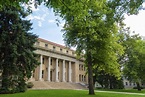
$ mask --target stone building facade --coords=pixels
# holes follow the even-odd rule
[[[83,83],[87,84],[88,82],[88,76],[86,74],[86,69],[84,65],[83,59],[78,60],[76,57],[75,51],[66,47],[49,41],[39,38],[38,37],[38,41],[35,44],[37,50],[34,52],[41,56],[38,59],[40,63],[40,64],[33,72],[33,74],[30,80],[35,81],[41,81],[58,82],[70,82],[79,83]]]

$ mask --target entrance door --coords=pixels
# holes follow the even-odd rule
[[[52,71],[50,71],[50,81],[52,81]]]

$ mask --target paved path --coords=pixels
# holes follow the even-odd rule
[[[108,91],[103,91],[95,90],[95,92],[100,92],[111,93],[120,94],[124,94],[137,95],[145,95],[144,93],[136,93],[124,92],[120,92]]]
[[[119,94],[123,94],[136,95],[145,95],[145,93],[136,93],[124,92],[119,92],[109,91],[105,91],[95,90],[95,92],[99,92],[110,93]],[[77,90],[87,91],[89,90],[76,89]]]

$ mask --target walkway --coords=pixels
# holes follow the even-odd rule
[[[100,92],[111,93],[120,94],[124,94],[137,95],[145,95],[145,94],[141,93],[136,93],[124,92],[120,92],[108,91],[103,91],[95,90],[95,92]]]
[[[145,95],[145,93],[136,93],[124,92],[120,92],[108,91],[95,90],[95,92],[99,92],[108,93],[120,94],[124,94],[135,95]],[[89,90],[76,89],[76,90],[87,91]]]

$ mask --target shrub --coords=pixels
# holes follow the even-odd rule
[[[31,88],[35,85],[31,82],[28,82],[27,84],[27,88]]]
[[[137,87],[133,87],[133,89],[139,89]],[[145,89],[145,87],[141,87],[141,89]]]

